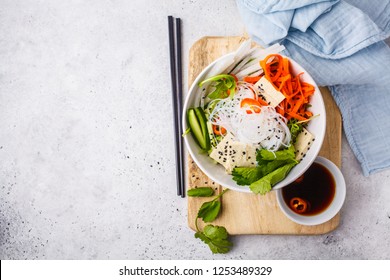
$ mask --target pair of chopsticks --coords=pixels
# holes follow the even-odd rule
[[[174,19],[173,16],[168,16],[169,41],[170,55],[170,65],[171,75],[173,110],[174,114],[175,144],[176,163],[177,195],[185,198],[184,162],[183,157],[183,146],[182,135],[183,133],[181,125],[182,111],[182,65],[181,42],[181,19],[179,18]]]

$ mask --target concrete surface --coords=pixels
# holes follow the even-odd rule
[[[187,226],[186,215],[187,201],[176,196],[175,170],[167,31],[167,14],[183,18],[183,37],[184,70],[188,63],[188,52],[191,45],[202,36],[213,35],[220,36],[241,35],[245,29],[238,15],[234,1],[194,1],[190,0],[158,1],[93,0],[75,1],[28,1],[0,0],[0,259],[354,259],[390,259],[390,170],[365,178],[345,139],[343,139],[343,171],[348,187],[347,199],[342,212],[342,221],[338,229],[328,234],[319,236],[237,236],[232,238],[235,248],[228,255],[212,255]]]

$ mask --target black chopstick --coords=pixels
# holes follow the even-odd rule
[[[175,147],[176,163],[177,193],[178,196],[185,197],[184,172],[183,147],[181,122],[182,110],[182,73],[181,40],[181,25],[180,18],[176,18],[176,34],[174,31],[174,20],[173,16],[168,16],[169,39],[170,55],[171,84],[172,88],[172,97],[174,117]]]
[[[181,174],[181,197],[185,197],[185,181],[184,176],[185,178],[184,163],[184,150],[182,134],[183,134],[181,122],[182,118],[182,99],[183,95],[182,88],[183,90],[182,79],[182,50],[181,27],[181,19],[176,17],[176,44],[177,58],[176,62],[177,68],[177,107],[178,113],[179,133],[178,135],[179,139],[180,166]]]

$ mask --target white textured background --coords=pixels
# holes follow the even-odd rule
[[[169,71],[167,16],[172,15],[183,18],[183,69],[187,68],[189,47],[200,37],[210,35],[241,35],[245,29],[238,15],[234,0],[200,1],[182,0],[162,1],[126,0],[34,1],[0,0],[0,259],[7,259],[242,259],[390,259],[390,170],[366,178],[362,176],[360,168],[347,143],[343,138],[343,167],[348,189],[346,202],[342,212],[342,220],[338,229],[326,235],[314,236],[233,236],[234,248],[228,255],[212,255],[200,240],[194,238],[186,219],[187,201],[176,196],[173,126]]]

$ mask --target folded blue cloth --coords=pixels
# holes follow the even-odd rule
[[[328,86],[342,114],[344,130],[348,141],[355,155],[361,164],[363,172],[365,176],[390,167],[390,105],[390,48],[382,41],[390,36],[390,0],[351,0],[347,1],[327,0],[303,0],[289,1],[267,0],[236,0],[240,13],[249,33],[254,40],[265,47],[277,42],[283,44],[287,50],[287,55],[291,57],[304,67],[318,84],[322,86]]]

